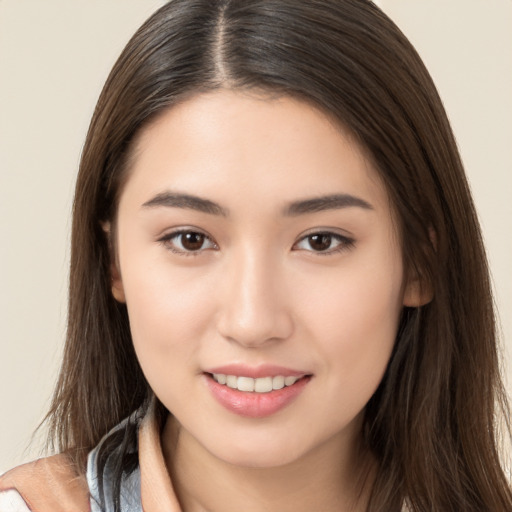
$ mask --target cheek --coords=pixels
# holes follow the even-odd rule
[[[346,395],[348,402],[352,399],[366,403],[380,382],[387,366],[394,344],[402,309],[401,282],[402,275],[400,266],[390,265],[384,265],[377,267],[362,267],[333,280],[340,285],[318,286],[303,311],[304,317],[310,320],[304,324],[309,330],[308,335],[316,339],[319,352],[319,358],[325,365],[330,387]]]
[[[357,305],[350,301],[342,300],[341,309],[327,311],[323,328],[319,342],[320,348],[322,387],[325,391],[324,396],[329,398],[318,404],[320,418],[325,418],[325,425],[331,425],[334,430],[347,425],[361,415],[370,399],[376,391],[385,373],[394,345],[400,312],[399,308],[387,307],[375,304],[376,294],[361,293],[360,298],[365,300]],[[335,418],[334,422],[328,420],[332,417]],[[373,307],[367,307],[370,302]],[[361,303],[366,306],[361,308]]]
[[[127,299],[127,306],[133,342],[141,365],[146,373],[146,367],[153,373],[169,373],[169,366],[179,361],[182,367],[193,355],[203,338],[202,334],[208,326],[208,319],[212,315],[214,295],[210,278],[195,271],[174,268],[165,261],[154,259],[150,263],[141,261],[132,254],[132,258],[123,269],[124,278],[123,282]]]
[[[196,357],[203,337],[200,322],[207,305],[197,300],[198,287],[190,283],[181,290],[176,290],[176,283],[147,273],[144,278],[130,283],[136,293],[128,295],[127,305],[134,348],[141,368],[150,386],[161,400],[169,407],[173,407],[182,400],[184,391],[188,391],[187,384],[198,370]]]

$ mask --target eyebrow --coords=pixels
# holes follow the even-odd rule
[[[192,195],[180,193],[166,192],[158,194],[154,197],[142,205],[144,208],[165,207],[172,207],[177,208],[190,209],[214,215],[227,216],[228,212],[227,210],[216,203],[212,201]]]
[[[331,195],[321,196],[292,202],[285,207],[282,212],[284,216],[295,216],[328,210],[332,210],[353,207],[357,207],[369,210],[374,210],[373,206],[366,201],[358,197],[348,194],[333,194]],[[209,214],[227,217],[229,214],[229,210],[210,200],[193,195],[168,191],[158,194],[143,204],[143,208],[167,207],[176,208],[190,209]]]
[[[339,209],[351,207],[357,207],[372,211],[374,209],[372,205],[366,201],[358,197],[348,194],[333,194],[325,196],[297,201],[290,203],[284,210],[284,215],[289,216],[294,216],[328,210]]]

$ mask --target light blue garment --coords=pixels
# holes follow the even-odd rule
[[[114,505],[112,484],[113,480],[113,469],[114,461],[112,455],[108,458],[104,468],[103,479],[103,484],[105,499],[105,508],[102,509],[99,493],[98,462],[98,453],[103,443],[108,436],[117,431],[124,428],[131,417],[124,420],[107,434],[100,442],[88,455],[87,471],[86,476],[91,498],[90,497],[91,512],[114,512]],[[142,512],[140,474],[140,469],[138,468],[128,476],[123,476],[121,483],[121,512]]]

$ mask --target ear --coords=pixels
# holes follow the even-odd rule
[[[431,302],[434,296],[434,288],[431,279],[418,269],[415,269],[408,278],[404,291],[403,301],[403,305],[409,307],[420,307]],[[437,253],[437,235],[433,227],[429,225],[428,232],[428,236],[431,246],[428,250],[432,250]]]
[[[427,304],[432,301],[434,293],[432,285],[423,278],[419,276],[415,276],[410,278],[406,284],[403,297],[403,305],[409,307],[419,307]]]
[[[111,262],[110,267],[111,289],[112,294],[115,300],[121,303],[126,303],[124,288],[121,275],[119,268],[119,264],[114,245],[112,242],[112,236],[113,236],[110,222],[102,223],[102,227],[107,237]]]
[[[113,297],[120,303],[126,303],[124,288],[122,281],[121,275],[119,271],[117,263],[113,261],[110,266],[111,282],[112,286],[111,288]]]

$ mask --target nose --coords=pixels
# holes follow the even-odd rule
[[[246,250],[244,255],[231,259],[222,280],[218,321],[218,331],[224,338],[249,348],[256,347],[288,338],[293,333],[293,321],[289,305],[290,301],[286,294],[285,279],[281,267],[278,263],[270,261],[269,255],[263,254],[258,255],[254,250]]]

